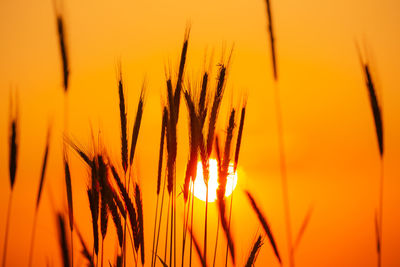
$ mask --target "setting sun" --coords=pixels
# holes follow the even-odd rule
[[[218,187],[218,162],[214,159],[209,159],[209,166],[210,174],[209,183],[208,202],[214,202],[217,198],[216,192]],[[201,200],[206,201],[206,186],[204,182],[203,175],[203,170],[201,162],[198,162],[196,178],[194,184],[194,196]],[[225,195],[226,198],[231,195],[237,184],[237,173],[233,174],[233,165],[232,162],[229,166]]]
[[[176,267],[232,266],[309,267],[400,267],[400,15],[400,0],[279,1],[275,0],[207,0],[203,1],[163,0],[142,1],[128,0],[108,1],[52,0],[40,1],[18,0],[0,0],[0,267],[81,267]]]

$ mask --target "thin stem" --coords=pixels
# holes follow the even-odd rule
[[[384,172],[384,159],[383,155],[381,155],[380,162],[380,180],[379,199],[379,237],[378,235],[379,241],[378,260],[378,267],[382,266],[382,247],[383,227],[383,200]]]
[[[129,229],[128,227],[127,229],[128,234],[129,232],[129,237],[130,237],[132,252],[133,250],[134,261],[137,262],[137,258],[136,253],[134,247],[132,235],[130,230]]]
[[[123,241],[124,239],[123,246],[123,255],[124,267],[126,267],[126,237],[127,221],[127,216],[124,220],[124,224]],[[125,184],[125,189],[127,186],[127,177],[126,172],[124,172]],[[130,167],[129,170],[131,169]]]
[[[176,267],[176,176],[174,176],[175,182],[174,180],[174,185],[173,194],[174,192],[173,198],[174,220],[174,267]],[[175,173],[175,170],[174,171]]]
[[[168,231],[169,221],[170,207],[171,197],[169,197],[168,200],[168,204],[167,219],[166,232],[165,230],[166,236],[165,240],[164,253],[164,262],[166,262],[167,256],[167,252],[168,246],[167,248],[168,242]]]
[[[72,227],[70,232],[71,242],[71,266],[73,267],[74,265],[73,258],[74,260],[73,253],[73,246],[74,248],[73,243],[73,230]]]
[[[217,252],[218,239],[219,235],[219,230],[220,218],[218,215],[217,228],[216,239],[215,243],[214,254],[213,263],[213,267],[215,267],[216,256]]]
[[[138,257],[135,257],[135,267],[137,267],[137,261],[138,263],[139,254]],[[134,252],[134,254],[135,254],[135,253]]]
[[[288,185],[287,177],[286,162],[284,146],[283,127],[282,113],[281,108],[280,101],[280,97],[277,83],[275,83],[275,88],[274,92],[275,94],[275,98],[276,116],[277,122],[278,140],[280,159],[280,169],[282,185],[283,197],[285,217],[286,230],[287,234],[287,239],[289,254],[289,266],[294,267],[294,261],[292,245],[291,219],[290,215]]]
[[[207,249],[207,222],[208,204],[208,199],[209,187],[207,182],[206,187],[206,194],[205,217],[205,223],[204,240],[204,261],[208,261],[206,259],[207,253],[206,255]]]
[[[231,219],[233,203],[234,187],[234,183],[232,183],[232,191],[230,205],[229,215],[228,222],[228,231],[230,231],[231,223]],[[225,267],[227,266],[228,260],[228,242],[226,246],[225,263]]]
[[[183,267],[184,263],[184,259],[185,243],[185,236],[186,222],[187,222],[186,218],[186,214],[190,212],[189,211],[186,207],[188,206],[188,208],[190,204],[186,202],[184,202],[183,224],[182,239],[182,251],[181,256],[182,254],[181,262],[181,266]],[[190,201],[190,198],[189,199]]]
[[[190,211],[190,207],[191,199],[189,195],[187,206],[185,202],[184,209],[184,217],[183,230],[183,234],[182,251],[182,267],[184,266],[184,255],[185,251],[186,237],[188,226],[189,217]]]
[[[2,266],[5,267],[6,265],[7,248],[8,242],[9,224],[11,214],[12,202],[12,195],[13,191],[11,191],[9,198],[7,211],[7,215],[5,232],[5,236],[3,248],[3,255]]]
[[[166,175],[164,178],[163,189],[161,201],[160,211],[160,215],[158,227],[157,236],[156,246],[154,254],[154,266],[155,266],[157,255],[159,239],[160,233],[163,209],[164,197],[165,189],[166,179]],[[164,261],[165,263],[165,259],[164,257]],[[167,220],[168,222],[168,217]]]
[[[103,267],[103,261],[104,247],[104,239],[102,239],[101,246],[101,267]]]
[[[191,193],[192,202],[191,213],[191,228],[190,228],[192,232],[193,226],[193,219],[194,211],[193,213],[194,207],[194,182],[191,184],[193,185],[193,189]],[[193,235],[190,235],[190,252],[189,263],[189,267],[191,267],[192,259],[192,247],[193,239]]]
[[[170,221],[171,219],[170,232],[170,252],[169,265],[170,267],[172,266],[172,262],[173,240],[173,233],[174,227],[173,229],[174,223],[174,211],[173,207],[174,203],[174,199],[173,192],[172,193],[172,197],[170,194],[171,202],[171,207],[170,205],[171,212],[171,216]]]
[[[156,236],[157,220],[158,210],[159,198],[159,194],[157,194],[156,206],[155,217],[153,233],[152,251],[152,257],[151,266],[153,266],[154,259],[154,255],[155,255],[154,253],[155,241]]]
[[[33,223],[32,230],[31,240],[30,245],[29,258],[28,263],[28,267],[31,267],[32,265],[33,258],[34,244],[36,230],[37,218],[37,207],[35,210]]]

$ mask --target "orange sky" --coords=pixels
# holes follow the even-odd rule
[[[309,205],[315,206],[311,221],[295,257],[298,266],[376,266],[374,211],[378,203],[379,153],[368,97],[354,44],[355,40],[365,43],[369,50],[377,86],[382,95],[386,146],[385,163],[383,256],[384,267],[400,265],[398,250],[400,243],[399,189],[400,135],[399,105],[400,63],[400,2],[395,0],[272,1],[277,45],[279,87],[281,94],[293,233],[297,232]],[[121,60],[128,101],[128,120],[131,130],[141,86],[145,78],[147,85],[146,100],[136,159],[143,195],[145,225],[146,261],[150,261],[155,202],[155,191],[162,98],[165,94],[165,67],[176,70],[186,24],[191,24],[186,76],[196,81],[204,67],[204,57],[214,54],[214,79],[223,48],[227,51],[234,43],[234,52],[219,122],[220,131],[227,124],[229,106],[236,106],[241,96],[248,94],[248,104],[234,201],[233,226],[239,266],[245,261],[255,236],[261,229],[243,193],[246,188],[253,193],[269,220],[285,263],[287,259],[286,235],[284,221],[273,93],[274,88],[266,26],[265,5],[263,0],[144,1],[122,0],[117,1],[69,0],[64,3],[71,68],[69,102],[69,128],[71,136],[85,146],[90,145],[90,123],[94,129],[101,129],[104,142],[113,159],[119,161],[119,116],[116,65]],[[60,57],[52,1],[2,0],[0,6],[0,204],[0,240],[4,239],[6,207],[10,191],[8,172],[8,105],[10,88],[18,88],[20,99],[21,150],[15,188],[10,231],[8,262],[10,266],[26,265],[33,215],[48,121],[53,120],[53,132],[48,169],[37,228],[35,264],[39,266],[50,260],[56,267],[60,265],[51,195],[56,209],[65,209],[65,198],[61,154],[63,115],[63,95]],[[90,218],[86,194],[87,172],[76,155],[71,155],[73,194],[77,221],[87,240],[91,240]],[[182,184],[188,151],[187,122],[186,108],[182,106],[179,124],[177,175]],[[266,239],[257,260],[258,265],[279,266]],[[215,204],[210,204],[210,251],[214,244],[216,217]],[[106,258],[114,259],[114,229],[109,228]],[[196,202],[198,220],[203,217],[204,203]],[[203,225],[194,228],[201,241]],[[179,201],[178,218],[183,212]]]

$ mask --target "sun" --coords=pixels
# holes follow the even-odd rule
[[[217,198],[216,192],[218,187],[218,164],[216,159],[209,159],[209,183],[208,202],[214,202]],[[204,182],[203,175],[203,170],[201,162],[198,162],[196,178],[194,184],[194,196],[201,200],[206,201],[206,186]],[[233,173],[234,168],[232,162],[228,169],[228,174],[225,194],[225,198],[231,195],[237,184],[237,173]]]

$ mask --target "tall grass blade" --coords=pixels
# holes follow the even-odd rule
[[[70,267],[69,248],[66,229],[65,222],[63,215],[61,213],[57,213],[58,231],[59,239],[59,243],[64,267]]]
[[[275,42],[273,25],[272,16],[271,5],[270,1],[272,0],[266,0],[267,17],[268,21],[268,30],[271,48],[271,52],[273,69],[273,74],[275,82],[278,79],[277,68],[276,52],[275,47]]]
[[[45,175],[47,164],[49,150],[50,142],[50,126],[48,129],[46,140],[46,144],[44,156],[43,160],[41,173],[39,186],[37,195],[36,206],[36,210],[38,209],[41,197],[41,195],[43,187]]]
[[[253,197],[250,193],[246,191],[246,194],[254,211],[257,215],[259,220],[267,235],[271,245],[274,251],[275,255],[279,262],[280,264],[281,262],[281,260],[276,243],[269,225],[265,217],[262,213],[255,201]]]
[[[262,238],[260,234],[259,236],[254,244],[247,261],[245,265],[245,267],[250,267],[254,266],[257,255],[260,249],[263,244],[262,243]]]
[[[305,231],[309,223],[313,210],[313,209],[311,206],[308,210],[306,215],[305,218],[304,218],[298,233],[293,248],[295,252],[299,246]]]
[[[74,220],[73,213],[73,205],[72,194],[71,175],[68,160],[66,155],[64,155],[64,166],[65,180],[67,197],[68,205],[68,214],[69,218],[70,230],[73,231],[73,224]]]
[[[29,253],[28,264],[29,267],[32,266],[33,255],[35,238],[36,228],[37,217],[40,200],[44,182],[45,174],[47,163],[49,148],[50,132],[50,128],[49,126],[47,134],[45,151],[43,161],[40,180],[37,196],[36,205],[34,214],[34,218],[31,236],[31,240]]]
[[[198,256],[201,262],[201,264],[203,267],[207,267],[206,258],[205,259],[201,250],[201,248],[191,228],[189,228],[189,231],[191,235],[193,244],[194,244],[195,249]]]

